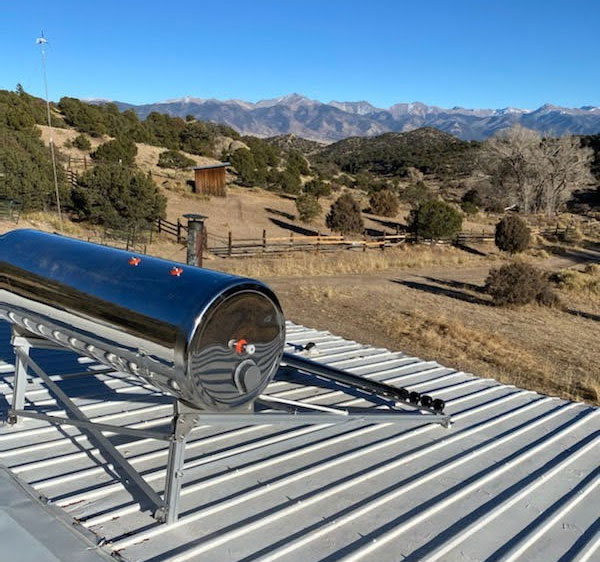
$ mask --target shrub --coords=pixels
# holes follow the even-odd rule
[[[519,262],[515,262],[490,271],[485,283],[486,292],[492,297],[496,305],[523,305],[532,302],[537,299],[548,300],[549,283],[547,275],[531,265]]]
[[[20,201],[24,212],[47,210],[56,205],[52,162],[49,148],[44,145],[39,137],[39,131],[32,127],[21,130],[11,130],[0,125],[0,172],[4,175],[0,179],[0,198],[7,198]],[[69,205],[69,193],[63,168],[59,165],[57,169],[57,176],[61,200],[64,205]],[[56,157],[61,159],[59,152]]]
[[[561,289],[576,294],[592,295],[600,297],[600,265],[596,264],[590,264],[581,271],[573,269],[563,269],[553,274],[550,279]]]
[[[191,159],[180,152],[175,150],[168,150],[163,152],[159,155],[158,162],[158,166],[163,168],[182,169],[187,168],[195,164],[194,160]]]
[[[290,170],[294,170],[300,175],[309,175],[310,171],[307,160],[298,150],[293,150],[288,153],[287,160],[287,166]]]
[[[461,214],[452,206],[441,201],[434,200],[430,200],[420,204],[418,208],[412,210],[409,216],[409,229],[419,237],[430,239],[453,238],[461,231],[463,218]]]
[[[320,214],[322,210],[317,198],[311,194],[305,193],[299,196],[296,200],[296,207],[298,211],[299,219],[303,222],[309,223]]]
[[[82,175],[72,194],[74,208],[79,212],[80,216],[94,223],[105,224],[110,227],[121,228],[146,221],[149,222],[163,216],[166,208],[166,200],[150,177],[139,170],[110,163],[101,163]]]
[[[398,198],[394,193],[387,189],[379,191],[372,194],[370,198],[370,208],[372,213],[387,217],[394,217],[398,214],[399,206],[399,202]]]
[[[309,194],[317,198],[324,197],[330,195],[331,191],[331,186],[320,179],[313,179],[305,184],[304,189],[305,193]]]
[[[531,240],[531,232],[524,220],[515,215],[507,215],[497,223],[495,230],[495,244],[501,250],[513,254],[521,252],[528,248]]]
[[[559,296],[551,289],[549,285],[546,285],[536,297],[536,301],[541,305],[553,308],[562,308],[563,304]]]
[[[431,191],[423,181],[419,181],[410,185],[402,192],[401,196],[402,200],[416,207],[421,204],[433,198],[433,195]]]
[[[287,168],[287,169],[280,173],[277,182],[279,186],[283,192],[293,194],[299,194],[302,188],[302,183],[299,175],[296,170]]]
[[[132,140],[123,138],[117,138],[109,141],[100,145],[92,155],[93,158],[99,162],[108,163],[115,163],[122,164],[126,166],[133,166],[135,162],[135,157],[137,153],[137,146]]]
[[[361,232],[365,229],[359,204],[348,192],[342,195],[331,205],[330,210],[326,218],[326,225],[332,230],[345,234],[355,232]]]
[[[477,206],[473,203],[468,201],[463,201],[461,204],[461,208],[465,214],[469,215],[473,215],[477,214],[479,210]]]
[[[580,229],[576,227],[567,227],[560,237],[562,241],[568,244],[575,244],[581,242],[583,239],[583,235]]]
[[[481,207],[483,203],[482,197],[477,189],[469,189],[463,196],[461,200],[464,203],[470,203],[477,207]]]
[[[85,151],[90,151],[92,147],[91,143],[89,139],[86,135],[82,133],[75,137],[72,142],[72,146],[80,150]]]

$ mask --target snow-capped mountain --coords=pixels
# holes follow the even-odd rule
[[[574,108],[560,107],[548,104],[532,110],[509,107],[498,109],[472,109],[457,107],[447,109],[418,102],[396,104],[386,109],[378,108],[366,101],[350,102],[333,101],[325,103],[294,93],[272,99],[250,102],[234,99],[228,100],[206,99],[187,96],[182,98],[138,106],[120,102],[116,102],[121,109],[132,108],[143,118],[153,111],[184,117],[191,114],[198,119],[228,124],[242,133],[268,137],[291,133],[306,138],[323,141],[334,141],[353,136],[367,136],[390,132],[403,132],[422,127],[433,127],[467,140],[482,140],[503,129],[518,123],[542,133],[555,135],[570,134],[600,134],[600,108],[593,106]]]

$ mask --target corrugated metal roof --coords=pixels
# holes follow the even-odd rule
[[[157,561],[178,560],[415,560],[540,560],[600,560],[600,410],[589,405],[563,401],[444,367],[438,363],[345,340],[328,333],[288,324],[288,341],[297,345],[315,341],[319,354],[311,358],[373,379],[414,389],[444,399],[455,424],[448,430],[433,424],[419,426],[351,424],[288,427],[250,426],[221,428],[201,426],[194,429],[187,447],[181,518],[171,527],[158,524],[139,508],[86,437],[73,427],[56,428],[35,420],[27,420],[17,427],[0,426],[0,462],[102,538],[127,559]],[[99,366],[66,352],[39,351],[34,356],[49,373],[54,373],[85,413],[98,421],[142,427],[156,427],[169,422],[170,400],[134,379],[107,372],[92,378],[79,373]],[[158,492],[162,492],[167,454],[166,443],[114,435],[111,440]],[[339,390],[300,386],[279,380],[269,386],[268,393],[323,405],[342,404],[369,405]],[[11,397],[12,354],[8,345],[9,327],[0,323],[0,406],[5,410]],[[52,398],[36,379],[27,391],[28,407],[55,407]]]
[[[198,166],[195,166],[191,168],[194,170],[203,170],[221,168],[231,166],[230,162],[221,162],[221,163]]]

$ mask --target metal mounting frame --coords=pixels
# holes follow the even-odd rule
[[[255,404],[263,409],[220,413],[215,413],[194,409],[174,399],[171,431],[145,430],[95,422],[91,421],[68,396],[29,355],[33,348],[65,351],[64,347],[39,337],[21,334],[14,329],[11,341],[16,357],[12,405],[7,419],[13,426],[22,418],[39,419],[59,426],[68,425],[78,427],[101,452],[106,461],[111,464],[123,483],[138,501],[142,510],[151,509],[155,519],[161,523],[172,524],[178,520],[180,495],[184,473],[185,447],[190,432],[197,424],[216,425],[275,425],[330,424],[354,422],[373,423],[437,423],[447,428],[451,425],[450,416],[414,404],[399,403],[395,400],[397,389],[385,384],[367,380],[352,374],[325,366],[301,357],[285,353],[283,363],[314,376],[313,384],[318,385],[325,379],[356,389],[368,396],[377,396],[387,401],[383,409],[363,408],[344,408],[314,405],[261,394]],[[168,441],[169,447],[164,495],[160,496],[108,439],[103,433],[119,434]],[[61,417],[24,409],[28,370],[38,376],[64,408],[68,417]],[[412,411],[396,408],[408,406]]]

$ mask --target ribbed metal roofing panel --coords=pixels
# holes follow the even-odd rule
[[[342,425],[195,427],[187,446],[180,520],[173,526],[160,525],[140,509],[92,444],[74,427],[55,428],[42,421],[24,420],[18,427],[0,426],[0,463],[102,538],[126,559],[158,561],[177,560],[329,560],[487,560],[600,560],[600,418],[598,408],[545,396],[444,367],[438,363],[346,340],[328,333],[288,323],[290,349],[315,341],[318,354],[311,359],[377,380],[414,389],[445,400],[454,426],[347,423]],[[170,421],[171,400],[132,378],[110,372],[91,362],[66,352],[39,350],[32,355],[57,380],[87,415],[98,421],[147,428],[161,427]],[[167,443],[114,435],[111,440],[158,492],[162,493],[167,455]],[[336,388],[326,389],[275,381],[267,393],[321,405],[370,405],[359,398]],[[6,410],[11,397],[12,365],[8,325],[0,324],[0,409]],[[27,407],[56,408],[55,402],[36,378],[27,390]],[[81,372],[100,369],[101,374],[91,378]]]

